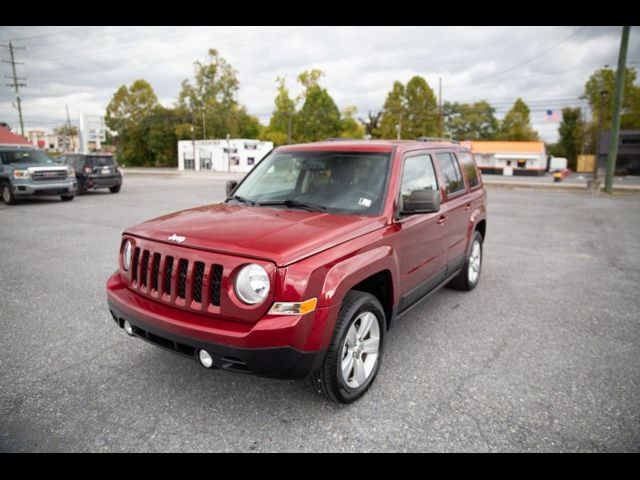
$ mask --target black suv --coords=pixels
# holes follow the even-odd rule
[[[78,183],[77,194],[80,195],[86,193],[88,189],[108,188],[113,193],[118,193],[121,188],[123,180],[122,173],[115,159],[112,155],[104,154],[67,154],[60,158],[59,161],[75,168]]]

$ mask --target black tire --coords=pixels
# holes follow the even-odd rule
[[[455,289],[463,291],[471,291],[476,287],[480,280],[483,257],[483,238],[480,232],[475,231],[468,250],[465,262],[459,274],[450,282],[448,286]],[[477,275],[474,281],[470,277],[470,269],[469,269],[472,253],[476,242],[479,242],[480,256],[480,261]]]
[[[85,181],[81,179],[78,179],[77,184],[77,195],[83,195],[87,192],[85,184]]]
[[[350,291],[345,298],[337,320],[332,339],[323,362],[319,369],[306,379],[306,384],[309,390],[319,394],[332,401],[347,404],[355,401],[364,395],[373,382],[379,370],[383,357],[386,328],[386,319],[383,307],[376,297],[368,293],[357,291]],[[350,387],[344,380],[341,370],[343,347],[351,325],[355,322],[360,314],[367,311],[373,313],[378,321],[379,339],[378,355],[375,366],[364,383],[356,388]]]
[[[17,203],[10,185],[8,182],[3,182],[2,185],[2,190],[1,194],[3,200],[6,205],[14,205]]]
[[[117,186],[110,187],[109,190],[112,193],[116,193],[120,192],[121,188],[121,185],[115,185]]]
[[[61,200],[64,201],[72,201],[75,197],[75,195],[63,195],[62,197],[61,195]]]

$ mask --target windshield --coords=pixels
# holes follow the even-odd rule
[[[0,160],[4,165],[23,164],[51,164],[56,162],[39,150],[31,149],[13,149],[11,150],[0,150]]]
[[[366,152],[321,152],[297,151],[291,152],[273,153],[263,159],[244,180],[234,193],[237,201],[246,201],[258,204],[274,204],[283,203],[285,207],[296,208],[303,204],[319,207],[333,213],[368,215],[375,215],[380,213],[384,199],[390,160],[390,153]]]
[[[86,165],[93,167],[108,166],[115,166],[116,164],[115,160],[113,156],[86,156]]]

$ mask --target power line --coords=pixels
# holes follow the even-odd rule
[[[551,47],[517,64],[502,71],[489,76],[478,79],[476,81],[482,81],[500,76],[504,74],[514,70],[539,58],[545,55],[567,41],[574,37],[588,27],[586,26],[582,26],[577,30],[570,35],[559,42],[555,44]]]
[[[21,103],[20,92],[20,87],[26,87],[26,77],[18,77],[16,67],[17,64],[23,65],[23,62],[16,62],[15,59],[14,50],[24,50],[24,47],[15,47],[11,41],[8,45],[0,45],[1,46],[8,49],[10,53],[10,60],[2,60],[3,63],[10,63],[12,67],[12,76],[5,76],[5,77],[14,79],[12,83],[7,83],[6,85],[14,89],[16,96],[17,106],[19,114],[19,118],[22,138],[24,135],[24,126]]]

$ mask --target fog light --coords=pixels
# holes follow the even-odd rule
[[[200,362],[203,366],[207,368],[211,368],[213,364],[213,359],[211,355],[205,350],[199,350],[198,357]]]
[[[127,321],[125,320],[123,325],[124,327],[125,332],[129,335],[132,336],[134,335],[133,330],[133,328],[129,321]]]

